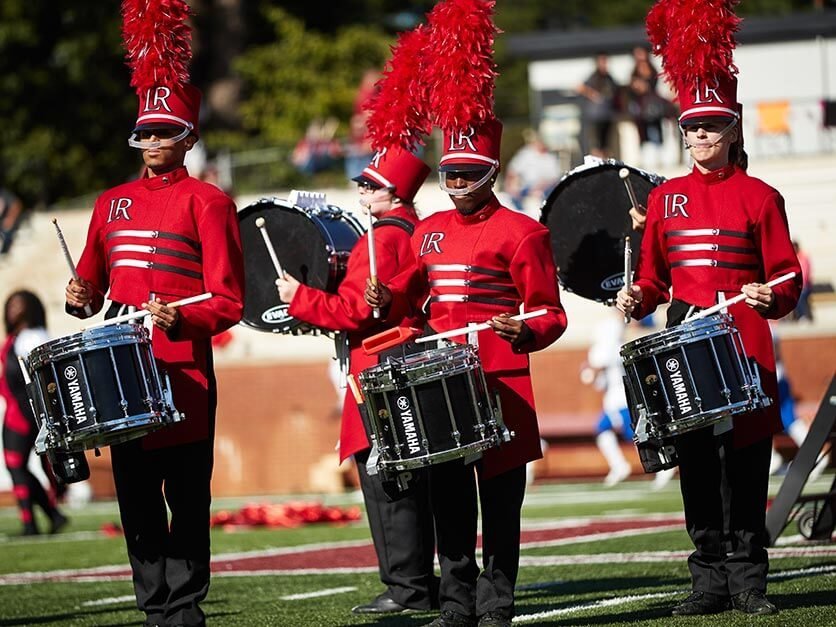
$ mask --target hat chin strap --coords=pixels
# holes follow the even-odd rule
[[[680,131],[682,136],[684,147],[688,149],[700,147],[713,147],[719,144],[722,140],[730,131],[738,125],[738,118],[732,118],[731,122],[721,131],[716,141],[709,143],[705,143],[689,144],[686,138],[686,134],[685,127],[680,126]]]
[[[442,191],[451,196],[463,196],[471,193],[483,186],[486,183],[497,173],[497,165],[492,165],[486,174],[479,180],[470,184],[464,188],[451,188],[446,183],[446,172],[439,171],[439,185]]]
[[[178,142],[184,139],[190,134],[192,129],[189,127],[185,127],[183,131],[174,137],[161,139],[155,141],[143,140],[139,140],[136,132],[132,133],[128,140],[128,145],[133,148],[142,149],[140,150],[156,149],[162,147],[169,147],[173,146]]]

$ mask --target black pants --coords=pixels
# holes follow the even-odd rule
[[[519,567],[520,537],[520,514],[526,486],[525,465],[486,480],[477,472],[474,464],[464,465],[462,459],[445,463],[430,467],[430,492],[436,529],[441,576],[440,601],[442,610],[452,610],[468,616],[481,616],[490,611],[502,613],[509,618],[514,615],[514,590]],[[475,557],[477,534],[477,479],[479,500],[482,512],[483,556],[481,572]]]
[[[111,447],[113,473],[131,567],[138,609],[146,613],[148,622],[164,625],[205,625],[205,617],[198,604],[207,596],[210,577],[210,482],[213,464],[213,444],[211,440],[152,450],[143,450],[140,439]],[[171,511],[171,521],[169,525],[166,504]]]
[[[765,520],[771,447],[771,436],[744,448],[734,449],[732,442],[732,432],[714,437],[711,427],[678,436],[676,444],[680,470],[680,482],[684,505],[687,531],[696,549],[688,559],[694,590],[725,596],[733,595],[752,588],[765,592],[768,568],[767,539]]]
[[[387,595],[400,604],[413,609],[427,610],[437,606],[438,582],[434,574],[435,536],[426,475],[417,482],[410,495],[395,501],[389,501],[377,476],[369,476],[365,466],[369,453],[368,449],[355,455],[368,518],[379,566],[380,579],[387,587]]]

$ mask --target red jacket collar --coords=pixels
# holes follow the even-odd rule
[[[723,167],[704,174],[698,170],[695,165],[692,171],[693,175],[696,176],[699,181],[707,185],[710,185],[722,182],[732,177],[737,172],[738,168],[733,164],[729,164]]]
[[[456,210],[457,219],[460,223],[467,224],[477,223],[488,219],[494,212],[502,206],[496,196],[492,195],[481,209],[470,215],[464,215]]]
[[[150,177],[146,177],[141,180],[146,189],[153,190],[159,190],[170,186],[188,177],[189,175],[184,165],[172,171],[161,175]]]

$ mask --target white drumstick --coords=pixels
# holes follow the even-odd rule
[[[256,225],[259,229],[272,262],[278,278],[284,278],[284,274],[271,240],[267,231],[264,217],[258,217],[255,222]]]
[[[142,310],[126,314],[109,319],[97,324],[88,326],[82,329],[85,330],[126,322],[146,317],[152,313],[148,310]],[[167,303],[166,306],[174,308],[204,301],[212,297],[212,293],[207,292],[202,294]]]
[[[630,238],[629,236],[625,237],[624,262],[624,286],[628,294],[630,293],[630,289],[632,285],[632,252]],[[625,313],[624,318],[624,323],[627,324],[631,321],[631,313]]]
[[[630,201],[634,207],[638,210],[640,206],[634,189],[631,181],[629,177],[630,173],[629,169],[625,167],[619,170],[619,176],[623,182],[626,188]]]
[[[74,280],[78,281],[80,277],[77,272],[76,267],[73,260],[60,227],[56,218],[55,217],[52,221],[55,227],[59,242],[72,277]],[[91,306],[88,303],[83,309],[85,313],[88,317],[93,315]]]
[[[455,329],[429,336],[417,338],[415,341],[416,344],[463,335],[473,332],[478,332],[491,328],[487,322],[475,325]],[[544,315],[549,312],[545,309],[540,309],[532,312],[511,316],[512,320],[524,320]]]
[[[370,205],[364,205],[368,215],[368,226],[367,235],[369,259],[369,271],[371,284],[376,287],[378,284],[377,269],[375,245],[372,218],[373,218]],[[375,307],[373,310],[373,318],[380,319],[380,308]]]
[[[683,320],[683,322],[688,322],[694,320],[700,319],[718,312],[730,306],[745,300],[747,297],[745,293],[741,294],[723,302],[701,311]],[[772,287],[796,277],[796,272],[790,272],[766,283],[767,287]]]

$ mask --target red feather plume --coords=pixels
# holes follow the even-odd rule
[[[442,0],[428,15],[430,30],[428,41],[426,67],[424,78],[428,92],[428,109],[433,116],[431,121],[443,129],[459,129],[478,124],[493,117],[494,92],[496,68],[493,58],[494,37],[499,31],[492,20],[495,0]]]
[[[186,22],[191,12],[189,7],[184,0],[122,0],[122,35],[128,63],[132,73],[131,84],[139,94],[156,85],[172,86],[188,82],[189,77],[188,68],[191,57],[191,29]]]
[[[646,19],[647,34],[654,52],[662,57],[662,66],[668,80],[678,84],[693,84],[697,79],[702,80],[713,77],[731,77],[737,74],[737,69],[733,62],[733,52],[736,46],[735,34],[739,29],[741,19],[736,16],[733,9],[739,0],[659,0],[651,9]]]
[[[374,149],[379,150],[389,146],[400,145],[410,150],[415,148],[416,144],[423,143],[421,136],[429,133],[431,129],[426,108],[426,94],[421,78],[424,65],[423,61],[429,33],[427,27],[422,25],[401,35],[392,50],[392,56],[384,72],[384,76],[376,84],[378,91],[363,108],[371,112],[367,122],[367,133]]]

